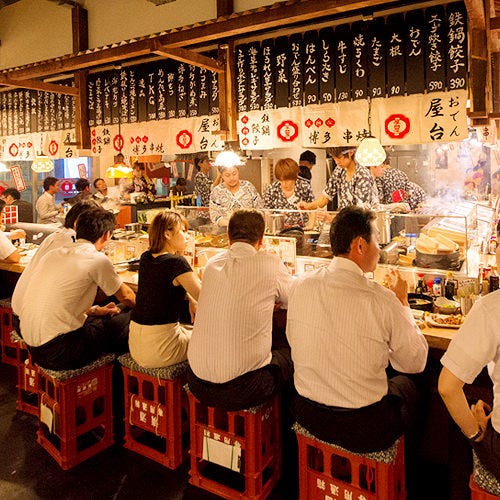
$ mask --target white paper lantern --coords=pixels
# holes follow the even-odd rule
[[[386,158],[386,153],[379,140],[374,137],[367,137],[362,140],[357,149],[355,153],[355,160],[361,165],[367,167],[374,166],[378,166],[382,164]]]
[[[54,169],[54,165],[53,161],[44,155],[38,155],[32,163],[31,167],[34,172],[39,173],[50,172]]]

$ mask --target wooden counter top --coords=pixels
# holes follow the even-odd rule
[[[2,270],[16,273],[20,274],[24,271],[25,265],[20,263],[10,263],[3,261],[0,260],[0,270]]]

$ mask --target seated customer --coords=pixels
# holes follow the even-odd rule
[[[290,344],[295,371],[294,382],[297,393],[295,408],[296,420],[317,438],[359,453],[375,451],[389,447],[404,433],[417,413],[417,390],[415,381],[404,374],[388,378],[386,371],[390,363],[395,370],[404,373],[420,373],[426,365],[428,346],[413,317],[408,304],[406,283],[396,274],[389,290],[363,275],[375,270],[379,257],[375,212],[352,206],[341,210],[332,222],[330,237],[334,258],[328,266],[309,273],[300,278],[290,297],[287,320],[287,337]]]
[[[212,257],[206,265],[193,332],[188,349],[188,359],[190,366],[188,381],[190,389],[201,402],[209,406],[216,406],[228,410],[238,410],[261,404],[291,379],[293,371],[288,347],[272,350],[272,323],[275,304],[280,303],[286,307],[293,279],[278,256],[259,251],[262,245],[265,225],[263,215],[258,210],[240,209],[233,213],[228,224],[229,249]]]
[[[47,253],[40,261],[29,280],[37,285],[27,287],[18,309],[21,333],[28,346],[34,362],[47,369],[62,370],[79,368],[95,360],[104,352],[126,352],[128,347],[128,329],[129,313],[123,313],[117,305],[111,302],[105,306],[92,306],[98,287],[108,296],[114,295],[126,306],[133,307],[135,303],[135,293],[121,281],[108,257],[102,251],[109,243],[115,224],[114,214],[99,208],[94,208],[81,213],[77,220],[75,244],[60,247]]]
[[[17,263],[20,261],[21,257],[17,249],[13,244],[11,240],[15,237],[20,238],[23,233],[25,237],[24,231],[14,231],[9,233],[0,232],[0,260],[10,263]],[[0,225],[3,220],[3,209],[5,205],[5,201],[0,199]]]
[[[0,197],[2,199],[6,202],[7,205],[17,206],[18,212],[18,216],[17,218],[18,222],[26,222],[33,223],[33,205],[29,202],[21,199],[21,194],[17,189],[13,188],[8,188],[3,191]]]
[[[441,361],[443,366],[438,383],[438,390],[452,418],[469,441],[482,465],[500,482],[500,337],[498,331],[498,325],[500,317],[500,290],[485,296],[475,303],[459,330],[453,337]],[[465,384],[472,384],[486,365],[493,384],[493,409],[481,399],[469,406],[463,388]]]
[[[131,315],[129,342],[130,353],[137,363],[146,368],[157,368],[178,363],[187,359],[187,349],[191,331],[179,323],[187,292],[189,300],[196,306],[201,286],[199,280],[182,254],[186,247],[187,237],[187,221],[178,213],[164,210],[155,216],[149,229],[149,250],[143,253],[140,259],[138,288],[135,307]]]

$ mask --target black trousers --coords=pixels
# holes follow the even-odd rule
[[[484,437],[479,443],[471,443],[482,465],[495,476],[496,480],[500,482],[500,433],[496,432],[489,422]]]
[[[290,354],[290,348],[283,347],[272,351],[272,359],[270,364],[259,369],[248,372],[234,379],[224,383],[214,383],[198,378],[190,368],[188,368],[187,379],[190,391],[206,406],[217,407],[229,411],[237,411],[260,405],[268,400],[271,396],[290,384],[293,376],[293,366]]]
[[[122,354],[128,351],[128,337],[130,317],[130,310],[114,316],[89,316],[81,328],[59,335],[43,345],[37,347],[27,346],[34,362],[44,368],[55,370],[67,370],[80,368],[92,362],[105,353],[111,353]]]

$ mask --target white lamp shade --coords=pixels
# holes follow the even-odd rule
[[[385,161],[386,157],[386,153],[379,140],[373,137],[367,137],[362,140],[357,149],[355,153],[355,158],[356,162],[363,166],[367,167],[374,166],[379,166]]]
[[[50,172],[54,169],[54,165],[53,161],[46,156],[44,155],[38,155],[32,163],[31,167],[34,172],[39,173],[46,172]]]
[[[214,161],[213,165],[217,167],[226,167],[224,168],[243,166],[244,164],[239,156],[235,152],[231,151],[223,151],[218,154]]]

